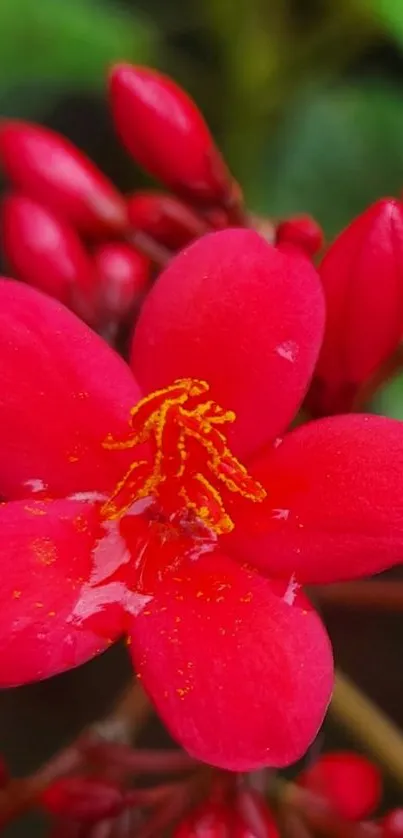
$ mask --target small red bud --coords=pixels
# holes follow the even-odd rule
[[[297,781],[300,786],[325,799],[339,817],[354,821],[363,819],[374,811],[380,800],[382,789],[382,781],[380,773],[377,767],[364,757],[353,752],[336,752],[326,754],[319,758],[316,763],[301,773]]]
[[[85,320],[92,323],[96,315],[96,275],[90,260],[74,229],[47,209],[29,198],[21,195],[12,195],[3,200],[1,219],[2,238],[6,258],[16,278],[22,280],[55,298],[69,307]]]
[[[174,833],[174,838],[233,838],[234,814],[230,807],[222,803],[218,803],[209,799],[195,809],[179,824]]]
[[[42,807],[52,814],[61,818],[65,817],[74,821],[93,823],[117,815],[122,811],[124,804],[124,798],[119,787],[109,782],[82,777],[67,777],[56,781],[45,790],[41,796],[40,801]]]
[[[327,317],[325,335],[308,404],[317,416],[351,411],[356,394],[398,347],[403,331],[403,277],[401,267],[403,260],[403,203],[394,199],[383,199],[372,205],[340,234],[329,249],[319,268],[326,300]]]
[[[83,234],[95,236],[121,232],[126,229],[127,221],[125,203],[123,198],[111,183],[88,158],[69,141],[55,132],[31,123],[4,120],[0,125],[0,161],[13,185],[60,214]]]
[[[171,250],[179,250],[194,239],[208,232],[209,228],[208,224],[193,211],[178,199],[172,196],[150,191],[150,192],[135,193],[128,201],[127,207],[129,220],[133,228],[145,233]]]
[[[320,251],[324,244],[324,235],[320,225],[316,222],[314,218],[308,215],[301,215],[290,218],[279,223],[276,229],[276,245],[290,245],[302,249],[308,256],[312,257]]]
[[[98,246],[94,252],[95,269],[97,274],[99,283],[100,303],[107,319],[114,321],[120,321],[129,318],[149,286],[151,277],[151,264],[149,259],[130,245],[119,242],[109,242]]]
[[[121,64],[114,67],[110,78],[112,108],[115,124],[122,141],[138,163],[155,177],[175,191],[193,199],[213,204],[231,201],[234,189],[232,179],[197,106],[185,92],[169,78],[149,68]]]
[[[403,808],[398,808],[391,811],[383,818],[382,822],[383,834],[382,838],[403,838]]]

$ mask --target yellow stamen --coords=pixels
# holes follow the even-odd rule
[[[222,483],[227,489],[255,502],[261,502],[266,495],[264,488],[249,475],[245,467],[232,453],[228,447],[225,435],[216,427],[235,422],[236,416],[233,411],[225,410],[212,400],[191,404],[210,390],[206,381],[190,379],[178,379],[171,386],[160,389],[141,400],[131,411],[131,432],[128,438],[117,442],[108,436],[104,443],[104,448],[125,450],[145,443],[152,444],[152,459],[133,462],[102,509],[104,516],[114,519],[120,518],[137,499],[153,496],[160,500],[163,509],[168,506],[167,512],[178,511],[184,507],[191,511],[217,535],[231,531],[234,525],[224,506],[217,484]]]

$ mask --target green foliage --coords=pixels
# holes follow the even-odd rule
[[[34,80],[55,81],[71,86],[78,83],[82,86],[91,87],[103,85],[106,65],[115,60],[122,59],[141,61],[149,60],[153,41],[152,28],[142,17],[97,0],[0,0],[0,77],[10,85]]]
[[[371,412],[400,420],[403,420],[403,373],[398,374],[384,385],[379,390],[373,398],[369,408]]]
[[[359,85],[343,85],[309,93],[292,103],[274,140],[268,143],[263,164],[259,163],[252,194],[258,208],[269,213],[281,215],[297,212],[311,212],[322,223],[328,235],[333,235],[369,204],[381,196],[398,194],[403,186],[403,94],[396,86],[367,83]]]
[[[402,0],[369,0],[369,5],[372,9],[375,17],[384,27],[400,44],[403,48],[403,5]]]

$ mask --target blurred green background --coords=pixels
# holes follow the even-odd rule
[[[330,238],[371,201],[383,195],[398,195],[403,188],[403,0],[0,0],[0,115],[33,119],[63,132],[84,150],[126,191],[144,182],[142,175],[117,142],[108,113],[106,90],[107,67],[117,59],[150,64],[174,76],[198,101],[245,191],[250,208],[275,215],[302,212],[314,213]],[[0,748],[11,761],[14,771],[25,773],[53,752],[86,722],[105,710],[130,673],[124,648],[118,648],[86,666],[45,683],[3,692],[0,696]],[[398,723],[403,724],[403,669],[401,665],[401,615],[371,615],[330,613],[326,615],[339,664],[361,684]],[[403,418],[403,381],[392,383],[378,399],[378,410]],[[11,838],[44,834],[42,824],[29,820],[11,826],[6,833]]]
[[[109,64],[118,59],[149,63],[173,75],[195,96],[223,147],[254,209],[276,214],[309,210],[317,216],[331,236],[355,213],[381,194],[398,194],[403,185],[403,0],[162,0],[0,0],[0,113],[42,121],[63,131],[87,151],[125,189],[137,184],[139,175],[114,138],[107,111],[105,78]]]

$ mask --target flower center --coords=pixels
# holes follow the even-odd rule
[[[261,502],[266,495],[264,488],[250,476],[244,466],[230,451],[222,427],[236,420],[235,412],[223,409],[211,399],[203,400],[209,389],[208,382],[188,378],[175,381],[171,386],[158,390],[141,400],[131,411],[131,434],[124,441],[115,441],[109,435],[103,445],[109,449],[129,449],[147,443],[151,448],[151,457],[134,461],[101,510],[108,519],[117,519],[123,516],[137,499],[152,497],[157,499],[164,513],[170,516],[186,509],[217,535],[230,532],[234,525],[225,508],[221,493],[224,487],[231,492],[235,492],[254,502]]]

